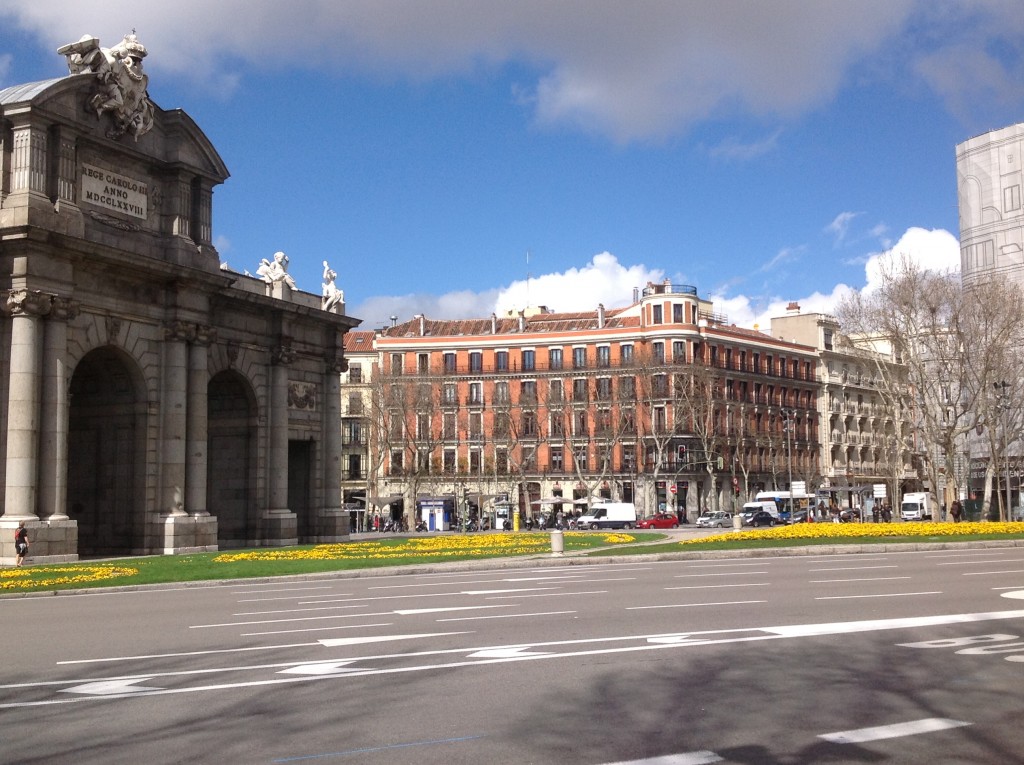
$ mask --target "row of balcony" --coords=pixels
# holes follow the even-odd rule
[[[461,405],[469,407],[484,407],[489,400],[491,407],[498,408],[505,407],[534,408],[542,404],[548,408],[558,407],[568,403],[584,405],[596,402],[617,403],[621,405],[635,404],[639,397],[635,393],[615,395],[611,393],[574,391],[566,395],[549,395],[542,403],[537,395],[521,394],[514,403],[510,397],[492,395],[488,398],[479,392],[468,394],[460,398],[454,397],[442,397],[441,406],[449,408]],[[746,404],[757,406],[788,408],[809,412],[817,410],[816,402],[802,403],[794,399],[789,403],[779,395],[771,395],[750,393],[746,395],[732,394],[715,397],[717,402],[728,404]],[[665,391],[652,391],[651,400],[659,402],[683,403]],[[405,402],[393,402],[393,405],[400,405]]]

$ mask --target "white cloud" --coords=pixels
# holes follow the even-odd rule
[[[852,66],[873,57],[879,63],[870,72],[893,72],[879,76],[918,77],[948,98],[953,107],[969,81],[953,62],[956,43],[975,50],[973,72],[984,72],[988,96],[994,84],[1004,98],[1021,98],[1021,78],[1010,57],[981,56],[977,51],[1016,46],[1021,14],[1016,3],[949,1],[938,14],[931,0],[860,0],[855,3],[769,3],[691,0],[651,0],[640,5],[613,0],[521,0],[515,3],[483,3],[476,0],[294,0],[288,3],[246,0],[181,0],[175,3],[140,3],[135,0],[47,0],[0,0],[0,24],[29,30],[51,51],[87,32],[112,45],[133,27],[152,54],[145,64],[150,71],[170,71],[208,89],[232,89],[249,70],[294,70],[297,88],[303,85],[302,71],[425,79],[512,65],[523,81],[517,88],[540,124],[570,124],[623,142],[673,134],[706,119],[740,113],[772,118],[798,116],[828,101],[845,84]],[[940,16],[949,49],[925,48],[925,36],[903,33]],[[723,156],[765,151],[778,135],[748,146],[726,142],[719,149]]]
[[[895,258],[906,258],[927,270],[942,272],[960,271],[960,247],[958,239],[951,233],[942,229],[929,230],[913,227],[906,231],[892,247],[884,252],[872,254],[865,265],[865,273],[866,283],[863,292],[872,292],[880,286],[881,266],[888,260]]]
[[[851,222],[862,213],[846,211],[837,215],[829,225],[824,228],[826,232],[834,235],[835,239],[837,245],[843,243],[847,235]]]
[[[773,133],[757,140],[744,142],[733,136],[725,139],[715,146],[709,148],[708,152],[710,156],[721,159],[737,161],[748,161],[773,152],[778,148],[780,138],[783,130],[777,129]]]

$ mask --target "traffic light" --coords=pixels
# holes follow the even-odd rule
[[[687,447],[683,444],[679,444],[677,447],[677,458],[679,462],[686,462],[687,458]]]

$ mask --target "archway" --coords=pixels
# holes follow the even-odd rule
[[[121,351],[111,346],[90,351],[79,363],[71,379],[68,442],[68,481],[67,510],[69,517],[78,522],[78,552],[80,556],[144,553],[144,488],[146,400],[142,378],[135,363]]]
[[[258,514],[255,505],[255,478],[253,467],[256,463],[256,405],[248,382],[235,371],[223,371],[213,377],[208,386],[208,447],[207,510],[217,517],[219,546],[227,548],[259,545],[260,541]]]

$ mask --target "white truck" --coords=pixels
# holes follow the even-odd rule
[[[585,515],[580,516],[576,521],[576,528],[581,529],[599,529],[603,528],[622,529],[632,529],[636,524],[637,519],[635,505],[631,503],[611,502],[594,503]]]
[[[908,492],[903,495],[900,513],[901,520],[906,521],[923,520],[931,520],[933,516],[933,502],[930,496],[927,492]]]

